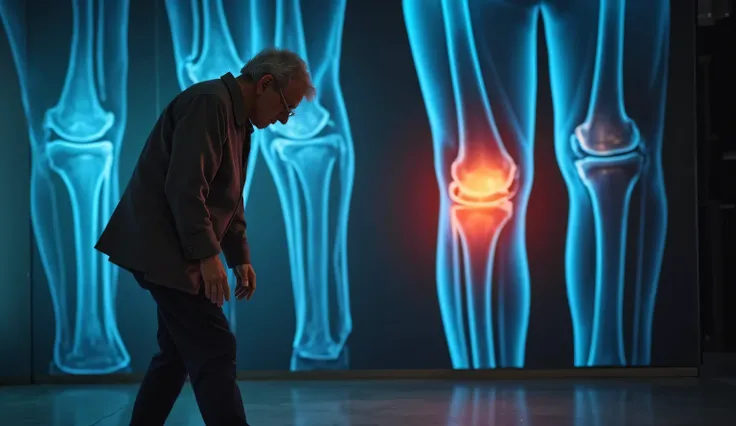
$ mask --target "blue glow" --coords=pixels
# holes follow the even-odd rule
[[[432,133],[441,209],[438,234],[437,269],[438,296],[450,354],[454,368],[522,367],[529,312],[530,287],[524,228],[526,205],[533,175],[532,146],[536,99],[536,39],[540,11],[545,21],[555,117],[555,144],[558,161],[569,189],[570,205],[565,261],[567,285],[573,324],[576,366],[625,365],[622,312],[628,211],[633,188],[638,182],[641,201],[632,356],[633,365],[650,364],[652,320],[666,229],[666,203],[660,154],[667,67],[668,2],[664,0],[634,4],[627,11],[625,0],[574,3],[563,0],[548,2],[485,2],[481,5],[445,0],[403,0],[404,18]],[[467,224],[448,215],[460,205],[477,210],[473,217],[473,245],[468,246]],[[638,108],[630,119],[623,98],[629,83],[636,92]],[[491,212],[504,198],[513,206],[506,221]],[[629,54],[625,53],[624,31],[635,33]],[[493,312],[491,286],[499,287],[499,297]],[[631,70],[624,81],[624,55]]]
[[[605,0],[582,5],[573,15],[555,6],[543,7],[549,52],[552,95],[555,114],[555,140],[558,163],[568,188],[570,204],[565,261],[569,302],[572,316],[575,347],[574,364],[578,366],[650,365],[652,320],[666,232],[667,204],[660,160],[667,75],[669,1],[629,2],[622,0]],[[639,228],[631,233],[637,240],[634,316],[630,358],[627,362],[623,315],[623,301],[629,214],[629,207],[635,185],[639,188]],[[627,92],[635,95],[629,109],[624,99]]]
[[[522,368],[524,364],[530,301],[530,278],[525,243],[525,213],[533,174],[532,155],[536,69],[536,8],[485,5],[480,19],[466,2],[439,0],[403,0],[405,22],[432,134],[440,199],[437,257],[437,290],[446,337],[453,367],[457,369],[509,367]],[[476,42],[477,32],[470,23],[477,19],[483,20],[482,30],[489,41]],[[498,290],[495,305],[491,293],[495,286]],[[500,132],[500,125],[511,131]]]
[[[623,155],[605,158],[595,157],[587,157],[576,162],[580,176],[589,194],[592,203],[596,240],[603,242],[596,245],[596,261],[595,294],[588,365],[625,365],[623,325],[624,279],[628,214],[632,191],[640,176],[643,160],[638,151]]]
[[[311,102],[302,102],[295,116],[285,125],[277,124],[271,131],[253,134],[243,199],[246,205],[259,150],[263,154],[277,187],[286,226],[297,323],[294,341],[294,353],[297,358],[320,361],[331,360],[341,365],[346,358],[341,352],[352,328],[349,301],[347,266],[347,225],[354,171],[354,156],[349,125],[338,79],[345,0],[336,0],[323,4],[314,18],[320,20],[317,33],[305,35],[299,0],[276,2],[275,45],[298,52],[309,63],[315,85],[319,88],[318,98]],[[202,80],[216,78],[229,71],[236,75],[246,60],[267,44],[270,37],[264,35],[261,12],[269,3],[253,1],[247,13],[249,19],[240,19],[243,28],[229,28],[223,3],[217,0],[185,1],[167,0],[166,5],[172,32],[179,82],[182,89]],[[333,169],[339,177],[338,201],[330,202],[330,190]],[[331,231],[328,221],[331,207],[336,208],[337,226]],[[329,297],[331,289],[336,293],[337,312],[330,312]],[[226,310],[233,327],[234,306]],[[298,360],[291,363],[293,370],[306,363]],[[246,35],[246,42],[233,34]],[[311,50],[307,51],[307,39]]]
[[[337,366],[345,363],[345,343],[352,330],[347,262],[347,230],[354,175],[354,152],[350,126],[339,80],[342,33],[346,0],[332,0],[324,2],[311,15],[302,16],[300,0],[278,0],[276,4],[275,45],[297,52],[309,64],[314,84],[318,89],[316,98],[312,102],[304,101],[286,125],[276,124],[264,136],[262,152],[276,184],[286,227],[292,283],[295,297],[296,329],[293,345],[294,355],[303,362],[292,362],[292,370],[298,365],[315,364],[307,361],[333,361]],[[318,20],[319,25],[309,25],[313,32],[305,33],[305,19]],[[336,191],[331,188],[333,170],[338,180]],[[330,309],[330,293],[335,295],[335,309]],[[335,217],[335,229],[330,229],[329,220]]]
[[[117,328],[115,309],[117,270],[92,248],[118,199],[117,158],[122,140],[126,116],[128,0],[72,0],[73,15],[70,56],[66,76],[58,102],[52,106],[42,104],[48,93],[46,71],[36,70],[29,66],[28,52],[23,43],[27,29],[18,17],[24,16],[22,3],[1,2],[0,13],[6,28],[20,79],[20,85],[32,143],[31,216],[34,233],[51,294],[55,317],[54,365],[61,371],[70,374],[107,374],[126,368],[131,360]],[[72,223],[65,223],[58,211],[59,201],[66,198],[54,192],[54,177],[61,180],[66,190],[72,213]],[[60,233],[60,229],[73,229],[74,251],[66,250]],[[68,288],[66,267],[74,264],[72,274],[76,280],[73,290]],[[71,303],[68,298],[71,291],[77,300]]]

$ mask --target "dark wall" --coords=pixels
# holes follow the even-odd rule
[[[29,380],[31,372],[31,256],[29,187],[28,182],[30,175],[30,152],[16,69],[13,65],[13,56],[8,41],[3,37],[0,41],[0,79],[2,83],[0,103],[2,134],[0,161],[0,191],[3,195],[3,200],[0,204],[0,268],[2,275],[0,282],[0,344],[0,379]],[[24,49],[24,39],[19,39],[20,50]],[[25,15],[20,14],[16,19],[23,20]]]
[[[437,293],[437,240],[440,203],[429,122],[400,3],[350,0],[345,13],[340,78],[354,144],[355,166],[347,244],[352,333],[338,361],[329,364],[293,358],[292,343],[297,327],[286,231],[276,184],[262,153],[255,162],[246,211],[254,264],[258,274],[258,291],[253,301],[238,304],[232,324],[238,337],[238,365],[244,371],[323,368],[386,369],[463,368],[451,360]],[[60,323],[74,334],[80,282],[76,266],[72,204],[64,183],[40,153],[33,160],[43,164],[37,202],[45,215],[34,239],[28,238],[30,151],[19,83],[7,42],[0,44],[3,102],[2,184],[12,203],[3,203],[0,267],[11,272],[0,279],[4,295],[0,310],[4,326],[0,326],[0,376],[31,368],[36,375],[59,374],[59,365],[53,362],[55,340],[69,374],[144,370],[157,345],[155,304],[125,271],[107,282],[102,268],[88,285],[114,288],[110,307],[98,296],[98,316],[109,352],[94,359],[90,345],[74,352],[73,340],[54,337]],[[651,360],[639,364],[661,366],[695,366],[698,359],[694,144],[694,11],[678,2],[672,4],[668,85],[662,154],[668,210],[668,226],[654,312]],[[530,301],[524,368],[567,368],[575,366],[573,330],[565,272],[565,252],[569,206],[568,189],[556,161],[554,118],[551,93],[545,31],[538,31],[538,87],[533,154],[534,177],[525,218]],[[131,2],[127,21],[111,14],[119,2],[107,2],[107,53],[121,49],[121,32],[109,30],[127,24],[127,55],[103,54],[107,92],[102,107],[116,112],[116,121],[103,138],[116,146],[111,174],[118,177],[122,189],[129,178],[150,129],[167,102],[181,90],[171,26],[164,3]],[[30,14],[25,23],[28,38],[26,83],[38,107],[33,111],[31,130],[43,140],[42,112],[58,101],[67,68],[72,30],[72,2],[35,1],[25,7],[44,9],[46,14]],[[632,365],[635,279],[641,187],[634,190],[629,217],[624,314],[626,365]],[[231,11],[227,16],[241,57],[248,58],[248,26],[232,17],[245,15]],[[328,25],[323,9],[304,6],[305,31],[316,31]],[[28,272],[32,263],[33,351],[31,356]],[[332,181],[330,225],[335,225],[335,200],[340,188]],[[332,330],[337,330],[335,296],[331,296]],[[80,321],[82,331],[90,334],[96,319]],[[636,105],[636,88],[627,87],[627,102]],[[273,22],[274,11],[264,10],[259,22]],[[514,262],[504,261],[502,245],[495,261],[502,268]],[[6,342],[21,342],[23,351],[8,351]],[[325,52],[309,44],[311,59]],[[50,251],[56,263],[43,260],[42,251]],[[66,295],[66,300],[53,299],[51,289]],[[329,81],[318,81],[318,90],[328,91]],[[588,293],[595,288],[594,280],[583,284]],[[264,34],[273,34],[272,25],[263,24]],[[91,218],[84,216],[81,223],[90,227]],[[650,119],[638,124],[656,128]],[[223,2],[230,8],[247,4]],[[270,130],[258,134],[273,139]],[[117,196],[110,187],[111,204]]]

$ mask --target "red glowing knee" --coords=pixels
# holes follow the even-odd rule
[[[515,183],[517,176],[517,169],[514,163],[506,161],[489,161],[485,159],[454,161],[451,167],[451,175],[453,179],[449,186],[450,197],[456,203],[469,206],[487,206],[499,204],[513,197],[515,190]]]

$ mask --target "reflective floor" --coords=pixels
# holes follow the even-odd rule
[[[285,382],[258,382],[240,383],[251,426],[297,425],[301,426],[386,425],[409,426],[420,425],[461,426],[514,425],[565,426],[706,425],[736,425],[736,381],[693,379],[675,379],[652,381],[615,380],[580,382],[560,381],[469,383],[411,381]],[[127,425],[137,385],[108,385],[104,386],[33,386],[0,388],[0,424],[7,426],[36,425],[50,426],[105,425]],[[191,388],[187,384],[166,425],[203,425]]]

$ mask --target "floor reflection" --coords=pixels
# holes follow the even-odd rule
[[[88,389],[76,388],[64,389],[49,394],[51,400],[50,425],[55,426],[89,425],[96,424],[102,419],[107,420],[106,424],[123,426],[129,424],[129,417],[118,415],[125,411],[132,403],[132,397],[128,390],[107,389]]]
[[[575,426],[596,426],[603,425],[620,426],[635,424],[654,424],[654,417],[652,409],[652,390],[650,386],[641,386],[634,388],[616,388],[610,389],[587,386],[575,386],[573,399],[574,403],[574,410]]]
[[[668,394],[686,396],[682,389],[677,392],[665,386],[658,387],[645,383],[609,382],[599,381],[588,384],[564,384],[553,382],[538,382],[533,384],[465,385],[454,385],[446,419],[445,426],[533,425],[616,426],[667,424],[707,424],[700,421],[709,416],[700,407],[708,405],[699,391],[693,392],[693,398],[682,398],[683,405],[671,408],[664,396]],[[660,394],[660,400],[656,412],[654,402],[655,394]],[[675,415],[673,410],[681,410],[682,416]],[[684,423],[679,423],[686,417],[692,418]],[[714,420],[718,416],[714,410]]]
[[[736,384],[716,380],[675,379],[651,381],[606,380],[579,382],[544,381],[528,382],[479,382],[457,383],[437,381],[360,381],[244,382],[240,383],[251,426],[360,426],[370,425],[393,426],[510,426],[514,425],[555,426],[702,426],[733,425],[736,415]],[[128,424],[138,385],[115,386],[33,386],[0,388],[0,425],[85,426],[119,426]],[[186,385],[166,425],[179,426],[203,426],[191,387]]]
[[[479,386],[456,386],[453,390],[446,422],[446,426],[479,426],[515,424],[520,421],[527,422],[529,418],[525,389],[512,387],[502,388]]]
[[[293,414],[293,426],[312,426],[320,424],[339,426],[345,426],[352,425],[350,414],[350,403],[351,399],[349,391],[336,389],[327,395],[323,392],[315,392],[314,389],[308,386],[301,385],[293,387],[290,392]]]

